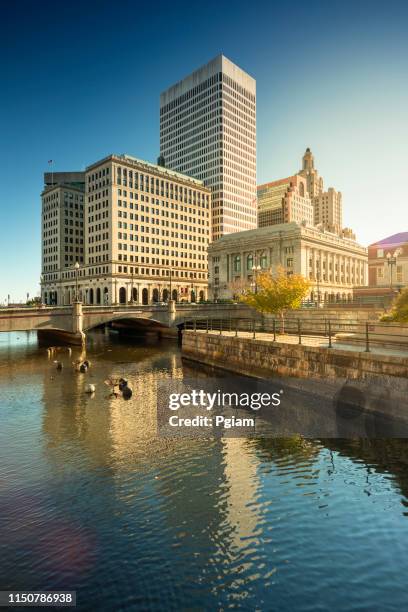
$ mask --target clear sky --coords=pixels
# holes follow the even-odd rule
[[[257,142],[259,183],[285,177],[300,169],[301,156],[308,145],[326,185],[343,191],[344,224],[356,230],[359,241],[366,245],[391,234],[408,229],[407,175],[408,145],[408,3],[404,1],[333,0],[277,2],[208,0],[204,2],[119,0],[95,1],[2,0],[0,31],[1,63],[0,116],[0,228],[0,302],[10,293],[13,302],[37,293],[40,270],[40,195],[48,159],[55,159],[54,170],[79,170],[110,153],[128,153],[154,162],[159,152],[159,93],[221,52],[257,79]]]

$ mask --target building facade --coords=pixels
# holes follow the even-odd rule
[[[257,187],[258,211],[258,227],[265,227],[277,224],[295,222],[310,225],[314,225],[314,212],[312,204],[307,191],[307,183],[305,178],[299,175],[295,175],[290,177],[271,182]]]
[[[408,285],[408,232],[403,232],[388,237],[373,244],[368,247],[368,281],[369,287],[386,288],[399,290]]]
[[[342,194],[331,187],[326,191],[324,191],[324,183],[317,170],[314,163],[314,156],[308,147],[302,159],[302,167],[299,173],[306,178],[307,184],[307,189],[313,205],[314,213],[314,220],[313,224],[338,235],[342,235],[343,229]],[[347,229],[346,232],[352,231]]]
[[[73,266],[77,261],[83,265],[85,260],[84,243],[84,211],[85,189],[85,172],[80,172],[44,173],[44,189],[41,195],[42,203],[41,220],[42,252],[41,281],[43,302],[49,304],[58,304],[59,285],[63,274]]]
[[[172,299],[179,301],[199,301],[207,298],[207,246],[210,239],[211,221],[211,191],[199,180],[127,155],[111,155],[87,167],[85,175],[84,230],[83,261],[77,259],[80,267],[56,268],[54,284],[43,283],[42,292],[44,302],[52,290],[56,295],[55,304],[69,304],[75,299],[78,289],[78,298],[86,304],[148,304],[162,302]]]
[[[309,298],[314,301],[331,302],[352,299],[353,285],[364,285],[367,281],[367,249],[352,241],[315,228],[297,224],[292,222],[239,233],[223,237],[209,246],[209,296],[214,299],[230,299],[243,290],[254,285],[257,268],[274,274],[279,268],[283,268],[287,274],[301,274],[311,282]]]
[[[185,173],[204,181],[205,185],[211,188],[212,198],[212,239],[216,240],[224,234],[257,228],[256,179],[256,83],[254,79],[225,57],[220,55],[213,60],[161,94],[160,101],[160,153],[166,167]]]

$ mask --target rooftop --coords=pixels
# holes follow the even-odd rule
[[[408,242],[408,232],[402,232],[395,234],[383,239],[383,240],[377,242],[370,245],[370,247],[376,247],[381,246],[385,247],[390,246],[398,246]]]
[[[142,168],[146,171],[154,172],[166,175],[173,178],[191,182],[201,187],[204,187],[204,182],[189,175],[174,171],[166,167],[143,160],[127,154],[112,154],[88,166],[85,171],[87,171],[104,163],[111,159],[114,159],[132,164]]]

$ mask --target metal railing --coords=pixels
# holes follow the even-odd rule
[[[408,350],[408,324],[385,323],[373,321],[347,321],[331,318],[275,318],[258,316],[245,318],[230,318],[214,317],[191,319],[184,321],[184,329],[196,332],[214,333],[237,337],[245,335],[245,337],[260,338],[265,335],[274,342],[278,340],[284,342],[284,335],[297,337],[299,344],[307,343],[305,337],[327,339],[327,348],[336,348],[336,343],[340,349],[346,344],[362,345],[365,352],[370,352],[372,345],[380,346],[401,347]]]

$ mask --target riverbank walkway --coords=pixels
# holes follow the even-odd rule
[[[267,332],[256,331],[255,335],[255,339],[274,343],[281,343],[293,345],[299,345],[324,348],[332,350],[339,350],[348,351],[356,353],[364,353],[368,352],[372,354],[395,356],[408,358],[408,347],[398,346],[393,347],[387,346],[383,346],[373,343],[370,344],[369,351],[366,351],[364,342],[358,343],[349,343],[332,338],[331,347],[329,337],[323,336],[302,335],[299,342],[299,334],[284,334],[276,333],[275,338],[273,333]],[[196,329],[196,333],[213,335],[218,336],[246,338],[254,339],[254,335],[253,331],[245,331],[241,330],[237,331],[222,330],[220,335],[220,330],[214,330]]]

